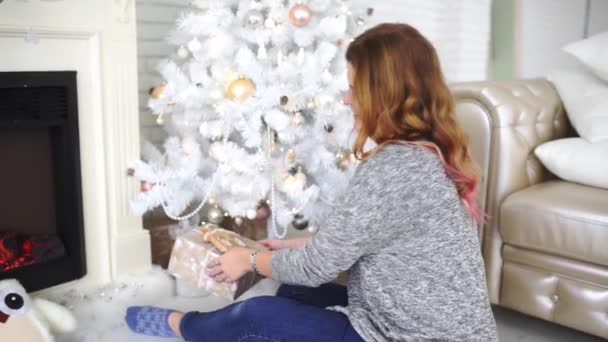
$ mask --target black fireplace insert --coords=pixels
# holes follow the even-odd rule
[[[86,274],[79,143],[76,71],[53,71],[49,72],[0,72],[0,279],[17,278],[28,291],[35,291],[81,278]]]

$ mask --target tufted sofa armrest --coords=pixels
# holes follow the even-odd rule
[[[481,171],[480,202],[486,213],[490,216],[487,222],[481,227],[483,251],[490,298],[492,303],[499,304],[502,261],[502,240],[498,229],[500,206],[504,199],[512,193],[540,182],[547,178],[548,174],[533,153],[535,147],[547,141],[566,136],[571,130],[561,100],[550,82],[543,79],[511,81],[488,81],[453,84],[450,87],[455,98],[457,116],[469,136],[473,156],[478,163]]]

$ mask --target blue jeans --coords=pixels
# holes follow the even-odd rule
[[[181,333],[186,341],[197,342],[303,342],[337,342],[341,341],[350,342],[362,342],[362,339],[353,328],[345,314],[325,309],[329,306],[347,306],[347,300],[346,287],[334,284],[328,284],[315,288],[299,286],[282,285],[275,296],[268,296],[256,297],[237,303],[232,304],[219,310],[207,313],[195,312],[189,312],[184,315],[180,327]]]

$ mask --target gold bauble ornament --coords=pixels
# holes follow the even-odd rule
[[[230,83],[228,88],[227,95],[231,100],[240,102],[245,100],[254,94],[255,90],[255,84],[250,80],[244,77],[240,77],[240,78]]]
[[[158,98],[161,96],[165,89],[167,84],[166,82],[162,82],[160,85],[153,87],[149,89],[149,95],[150,95],[154,98]]]
[[[312,18],[312,12],[310,8],[306,4],[298,3],[292,7],[289,12],[289,20],[291,24],[297,27],[303,27],[309,24]]]

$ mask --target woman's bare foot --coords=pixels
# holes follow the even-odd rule
[[[180,337],[182,337],[181,334],[180,327],[181,321],[184,315],[182,312],[174,311],[168,317],[168,323],[170,327],[175,334]]]

